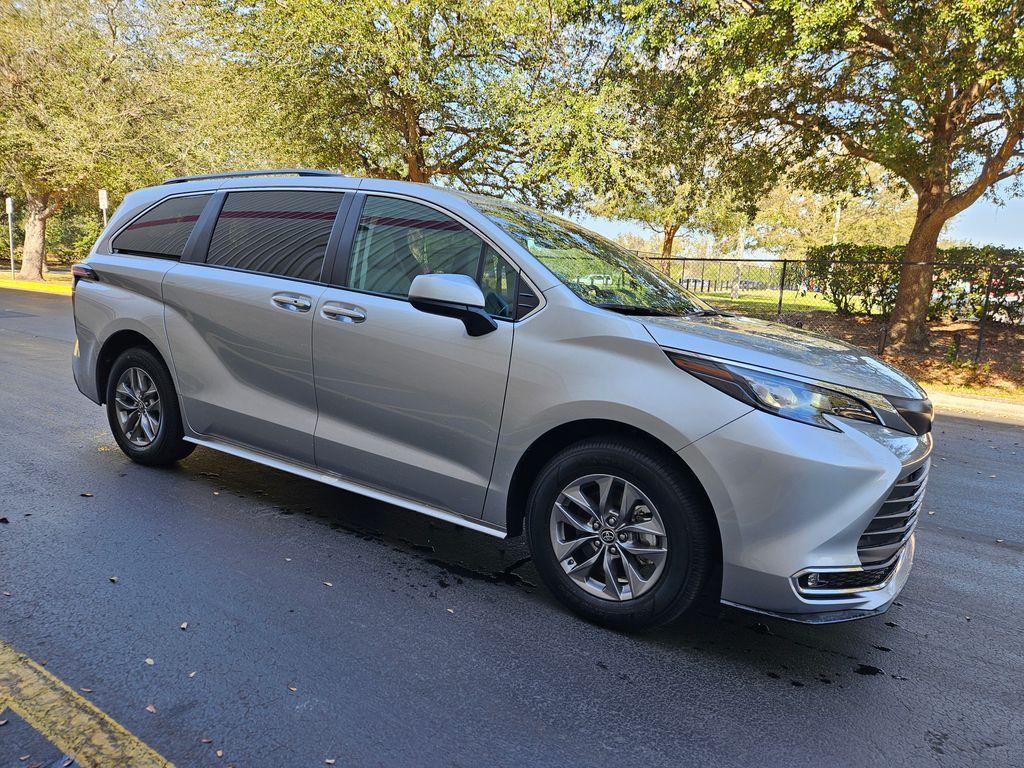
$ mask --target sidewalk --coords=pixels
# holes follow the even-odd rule
[[[1013,420],[1024,424],[1024,403],[1000,398],[962,395],[942,392],[932,391],[929,396],[935,407],[936,413],[959,413],[985,416],[993,418]]]

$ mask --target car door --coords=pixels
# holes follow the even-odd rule
[[[360,483],[460,515],[475,517],[480,515],[495,453],[512,348],[514,304],[520,273],[470,228],[434,207],[395,196],[357,195],[345,239],[352,245],[340,256],[334,282],[320,297],[313,320],[314,369],[319,415],[314,444],[319,467]],[[414,276],[429,273],[467,273],[483,286],[488,310],[497,321],[497,330],[479,337],[469,337],[461,320],[418,312],[406,299]]]
[[[281,189],[219,192],[197,228],[200,242],[191,244],[192,256],[169,271],[163,282],[165,321],[183,409],[189,428],[200,434],[310,465],[314,465],[313,436],[317,414],[312,365],[312,313],[325,288],[320,282],[325,260],[337,239],[331,240],[344,192]]]

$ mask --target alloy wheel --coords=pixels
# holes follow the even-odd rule
[[[152,444],[158,434],[162,412],[160,398],[154,381],[146,371],[137,367],[130,367],[121,374],[115,388],[115,407],[118,423],[125,438],[135,447],[146,448]]]
[[[566,575],[585,592],[606,600],[623,601],[635,599],[653,588],[663,572],[668,552],[668,539],[663,520],[652,502],[638,487],[621,478],[606,474],[591,474],[573,481],[561,491],[555,501],[550,519],[550,539],[556,558]]]

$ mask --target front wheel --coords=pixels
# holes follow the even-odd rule
[[[538,476],[527,502],[528,539],[536,566],[547,587],[573,611],[594,622],[617,629],[640,630],[671,622],[692,607],[700,596],[715,565],[714,539],[705,497],[674,463],[643,445],[616,439],[589,439],[568,447],[551,459]]]
[[[107,415],[112,433],[122,451],[135,462],[147,465],[165,465],[186,458],[196,447],[183,439],[184,432],[177,396],[168,370],[161,360],[148,349],[137,347],[124,351],[114,362],[107,381],[106,398]]]

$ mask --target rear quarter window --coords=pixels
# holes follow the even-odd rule
[[[180,259],[191,233],[211,194],[168,198],[134,220],[112,240],[113,252]]]

